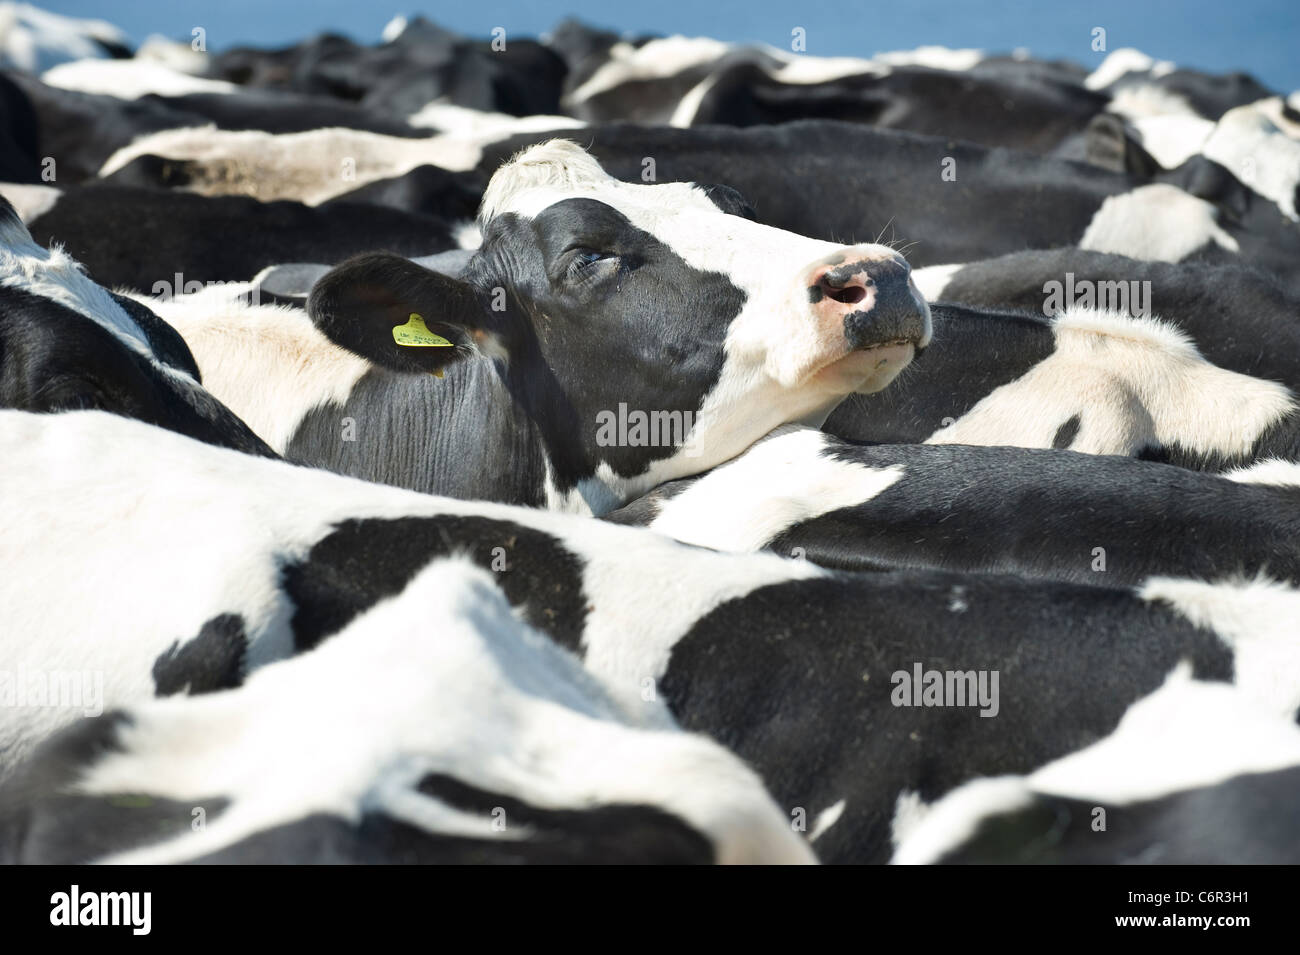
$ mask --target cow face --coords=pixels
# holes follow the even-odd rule
[[[239,419],[200,385],[198,368],[180,335],[143,305],[106,291],[86,277],[75,262],[58,250],[46,250],[35,243],[11,206],[0,198],[0,406],[35,412],[98,409],[148,422],[206,442],[256,454],[273,455],[272,451]]]
[[[590,156],[569,142],[555,141],[529,149],[495,174],[480,212],[484,244],[458,279],[439,276],[390,255],[364,256],[340,266],[316,284],[308,308],[320,328],[336,342],[393,369],[431,372],[475,353],[501,358],[514,397],[541,426],[560,487],[598,473],[607,486],[636,477],[638,488],[706,468],[733,456],[782,422],[819,422],[846,394],[884,388],[930,339],[929,312],[901,256],[880,245],[839,246],[763,226],[743,217],[744,203],[732,190],[681,183],[646,185],[622,183],[607,176]],[[414,313],[446,346],[402,346],[393,335]]]

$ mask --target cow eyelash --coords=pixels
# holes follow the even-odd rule
[[[600,263],[617,259],[616,254],[585,248],[578,248],[571,250],[572,256],[569,266],[570,274],[580,273]]]

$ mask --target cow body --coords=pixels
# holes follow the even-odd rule
[[[894,443],[1009,445],[1152,457],[1193,468],[1218,470],[1274,457],[1300,458],[1300,420],[1292,393],[1282,385],[1221,368],[1204,359],[1186,334],[1160,320],[1071,305],[1050,319],[1025,313],[995,314],[949,304],[932,307],[936,342],[910,371],[879,396],[851,396],[828,417],[825,429],[848,440]],[[1187,314],[1200,307],[1190,303]]]
[[[51,742],[0,791],[0,829],[6,863],[165,862],[234,863],[785,863],[810,861],[813,856],[751,772],[717,745],[667,726],[628,717],[571,656],[515,618],[487,572],[453,559],[430,564],[408,596],[380,603],[315,653],[264,668],[237,690],[144,703],[81,722]],[[331,698],[328,715],[291,705],[313,696]],[[322,750],[331,753],[327,771],[314,758]],[[431,589],[442,596],[432,608],[426,598]]]
[[[730,551],[768,550],[843,569],[925,568],[984,573],[1004,573],[1128,589],[1155,575],[1216,579],[1267,573],[1300,586],[1296,488],[1284,482],[1300,477],[1300,467],[1275,464],[1222,477],[1118,457],[999,447],[900,445],[856,446],[812,430],[784,429],[706,476],[677,481],[606,517],[613,522],[647,527],[687,543]]]
[[[5,658],[27,673],[103,672],[105,711],[161,695],[230,688],[264,664],[319,645],[384,599],[409,590],[414,601],[442,602],[437,577],[419,572],[438,557],[461,553],[486,570],[524,620],[579,656],[624,710],[652,719],[661,699],[684,728],[711,736],[754,765],[781,807],[814,820],[843,800],[813,844],[824,861],[886,858],[894,802],[904,788],[931,800],[973,776],[1024,772],[1108,734],[1127,705],[1154,689],[1179,660],[1190,660],[1201,678],[1229,680],[1272,713],[1294,713],[1299,682],[1288,621],[1299,598],[1292,589],[1265,583],[1221,585],[1155,578],[1138,594],[1123,590],[962,574],[837,574],[770,555],[728,555],[687,547],[646,532],[531,510],[426,497],[206,446],[126,419],[93,413],[41,416],[0,414],[6,499],[25,502],[6,516],[1,557],[25,570],[0,582],[7,618]],[[1004,693],[995,720],[963,707],[900,707],[892,700],[890,676],[917,664],[999,672]],[[13,766],[41,739],[76,717],[70,708],[29,707],[6,710],[4,761]],[[129,554],[112,527],[85,515],[121,510],[128,500],[135,511]],[[188,488],[186,497],[152,493],[139,479],[146,468]],[[69,578],[78,581],[78,601],[56,599]],[[671,580],[671,599],[646,581]],[[1097,679],[1060,681],[1061,670]]]

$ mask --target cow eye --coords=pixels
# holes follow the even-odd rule
[[[615,263],[618,257],[613,253],[585,248],[577,248],[572,251],[569,266],[570,275],[577,278],[586,277],[595,269],[603,265]]]

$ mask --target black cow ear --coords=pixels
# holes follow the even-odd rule
[[[388,253],[367,253],[344,262],[320,278],[312,288],[306,308],[316,327],[335,343],[386,368],[407,373],[441,373],[442,369],[474,352],[487,333],[488,315],[473,290],[466,282],[419,266],[405,258]]]
[[[1142,179],[1148,179],[1160,172],[1161,168],[1151,155],[1131,136],[1121,116],[1102,112],[1092,118],[1085,131],[1085,157],[1087,162],[1113,172],[1126,173]]]

